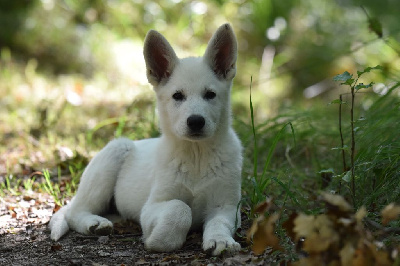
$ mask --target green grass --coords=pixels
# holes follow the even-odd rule
[[[47,169],[43,171],[44,182],[43,180],[42,185],[42,187],[48,194],[52,196],[56,204],[60,206],[63,205],[63,201],[59,199],[62,199],[62,197],[59,183],[55,183],[51,181],[51,177],[49,172]]]
[[[19,185],[20,187],[21,180],[14,178],[13,175],[9,174],[10,175],[6,175],[3,182],[1,183],[0,184],[0,193],[3,197],[6,193],[8,193],[12,195],[18,195],[20,194],[19,189]]]
[[[400,108],[399,86],[397,82],[385,96],[378,96],[372,93],[358,95],[357,108],[355,116],[357,118],[355,136],[356,143],[355,178],[356,198],[352,198],[350,179],[346,179],[341,159],[341,151],[334,147],[341,146],[338,124],[338,108],[327,103],[315,103],[312,108],[295,105],[285,110],[278,116],[264,121],[258,125],[254,123],[254,110],[250,97],[250,122],[236,121],[236,128],[244,143],[245,149],[245,159],[243,175],[243,196],[248,210],[252,210],[259,203],[265,201],[266,197],[273,197],[275,206],[267,216],[276,211],[281,214],[276,231],[285,252],[279,256],[280,261],[291,261],[299,259],[292,243],[282,226],[291,213],[303,212],[307,214],[317,215],[325,211],[325,206],[320,200],[320,191],[326,191],[343,195],[349,202],[353,202],[355,211],[365,205],[369,213],[368,218],[380,223],[380,211],[388,204],[392,202],[400,203]],[[350,120],[347,106],[343,106],[342,123],[345,144],[350,141]],[[389,245],[398,245],[399,238],[392,234],[388,234],[383,241]],[[255,218],[254,212],[248,211],[249,218]],[[390,224],[394,227],[400,226],[400,221]],[[346,160],[351,157],[347,153]]]
[[[378,208],[391,202],[395,202],[399,203],[400,197],[400,115],[400,101],[396,93],[398,94],[400,83],[396,83],[390,90],[388,94],[376,100],[365,114],[362,119],[357,122],[357,142],[358,150],[356,162],[356,186],[357,192],[356,197],[356,201],[357,206],[365,205],[374,211]]]
[[[377,96],[372,93],[359,95],[355,114],[357,119],[355,136],[356,146],[355,166],[356,180],[356,198],[352,199],[349,180],[345,178],[346,173],[343,169],[340,150],[334,148],[340,146],[340,138],[338,126],[338,112],[335,106],[324,104],[317,104],[307,109],[297,105],[276,117],[266,120],[259,124],[254,124],[254,111],[250,98],[250,122],[237,122],[236,127],[245,145],[245,159],[243,177],[243,194],[249,207],[254,207],[256,203],[263,201],[267,196],[275,198],[275,203],[282,209],[302,211],[308,213],[318,213],[322,208],[316,200],[320,191],[325,190],[344,195],[350,202],[354,202],[355,210],[364,205],[377,216],[382,208],[390,202],[399,202],[400,198],[400,149],[400,139],[399,130],[400,126],[399,91],[397,84],[384,96]],[[350,142],[349,115],[346,106],[342,115],[344,138],[346,143]],[[331,174],[324,175],[328,168]],[[362,108],[369,102],[369,108]],[[327,176],[328,182],[322,180]],[[347,161],[351,157],[347,153]]]
[[[329,131],[324,137],[320,132],[326,130],[326,122],[321,115],[321,109],[329,107],[320,106],[312,110],[285,110],[287,112],[255,126],[255,133],[257,140],[257,146],[252,148],[249,144],[253,140],[249,137],[243,137],[245,149],[243,192],[244,196],[249,198],[249,205],[253,206],[258,202],[264,200],[266,196],[272,196],[284,206],[289,204],[291,208],[299,208],[305,211],[309,209],[307,199],[315,188],[321,189],[320,181],[317,175],[319,171],[329,165],[326,161],[335,155],[328,150],[332,144],[335,133]],[[258,154],[256,161],[250,159],[255,152]],[[254,168],[260,169],[254,174]],[[323,153],[323,158],[318,154]],[[243,134],[239,130],[239,135]]]

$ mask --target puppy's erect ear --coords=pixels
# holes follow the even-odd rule
[[[145,39],[143,52],[146,64],[147,74],[148,81],[154,86],[156,86],[163,82],[167,81],[171,75],[174,69],[176,64],[178,63],[178,59],[173,49],[166,39],[161,34],[154,30],[150,30],[147,34]]]
[[[235,76],[236,72],[237,47],[237,43],[235,35],[230,25],[225,23],[224,25],[220,26],[216,32],[212,37],[208,44],[204,57],[205,62],[209,64],[211,68],[215,73],[218,77],[227,80],[231,80]]]

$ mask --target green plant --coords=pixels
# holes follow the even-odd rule
[[[377,98],[362,118],[357,121],[357,138],[358,144],[356,161],[357,171],[358,192],[357,200],[359,205],[369,206],[370,210],[380,210],[383,206],[393,202],[399,203],[400,197],[400,184],[399,180],[400,176],[400,138],[399,134],[400,122],[400,100],[398,96],[400,86],[400,82],[396,82],[391,85],[386,87],[387,93]]]
[[[48,169],[44,169],[46,170],[43,170],[43,174],[44,180],[41,185],[44,190],[50,195],[53,197],[54,201],[57,205],[62,206],[63,200],[63,194],[62,194],[60,189],[60,185],[55,183],[51,181],[51,177],[49,172]]]
[[[254,111],[251,93],[252,78],[251,77],[250,90],[250,105],[251,125],[253,136],[254,149],[253,154],[253,175],[252,180],[253,189],[252,193],[250,197],[251,202],[251,206],[255,207],[259,203],[265,200],[265,192],[271,180],[275,181],[286,191],[288,191],[288,187],[276,178],[267,178],[266,175],[268,169],[274,152],[279,140],[281,139],[284,134],[286,127],[290,125],[292,135],[293,137],[294,145],[296,145],[296,141],[294,129],[292,124],[290,121],[285,123],[273,138],[272,143],[268,151],[268,154],[264,164],[262,173],[260,175],[258,172],[258,151],[257,132],[254,120]],[[292,196],[289,192],[287,195]]]
[[[351,133],[350,142],[350,164],[349,169],[346,163],[346,151],[348,151],[348,146],[344,144],[344,140],[342,128],[342,105],[347,103],[343,101],[343,94],[340,95],[339,99],[330,102],[339,104],[339,129],[341,141],[341,147],[336,149],[341,149],[343,168],[343,180],[350,183],[350,189],[353,202],[355,202],[356,196],[356,179],[355,174],[356,166],[355,162],[356,148],[356,140],[355,136],[356,132],[359,128],[355,126],[357,122],[354,117],[355,99],[356,93],[360,91],[358,90],[370,88],[375,84],[372,82],[368,84],[358,83],[359,80],[362,75],[376,69],[382,69],[380,65],[373,67],[368,67],[361,71],[357,71],[357,76],[353,78],[353,75],[346,71],[344,73],[337,75],[332,79],[335,81],[341,81],[341,85],[347,85],[350,89],[351,98],[350,113],[350,135]]]
[[[20,195],[19,189],[18,189],[21,182],[21,180],[16,178],[11,174],[5,176],[4,182],[0,184],[0,191],[3,195],[7,192],[13,195]]]
[[[23,186],[25,190],[26,191],[32,191],[36,180],[35,176],[31,177],[33,178],[28,178],[24,180],[23,181]]]
[[[77,189],[79,184],[80,178],[84,170],[84,166],[81,164],[75,164],[69,166],[69,171],[71,176],[71,180],[65,184],[65,192],[67,196],[72,197]]]

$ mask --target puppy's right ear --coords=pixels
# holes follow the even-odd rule
[[[145,39],[143,52],[146,64],[148,82],[154,86],[156,86],[161,83],[166,82],[171,75],[175,67],[178,62],[178,59],[173,49],[166,39],[158,32],[154,30],[150,30],[147,34]]]

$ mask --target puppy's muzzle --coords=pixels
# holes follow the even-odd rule
[[[203,116],[197,115],[192,115],[188,117],[187,121],[187,125],[190,130],[190,134],[193,135],[201,135],[203,129],[205,125],[205,120]]]

